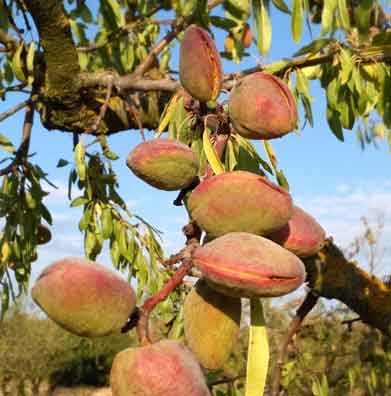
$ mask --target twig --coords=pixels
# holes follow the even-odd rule
[[[171,292],[179,285],[192,267],[193,265],[191,258],[187,256],[183,261],[181,265],[175,273],[168,282],[164,285],[162,289],[153,296],[146,300],[143,305],[139,308],[140,316],[137,325],[137,332],[139,340],[141,345],[145,345],[151,342],[149,337],[148,330],[148,322],[150,313],[156,305],[166,299]]]
[[[28,105],[29,104],[31,100],[29,99],[19,103],[13,107],[6,111],[0,114],[0,122],[1,122],[10,116],[11,116]]]
[[[23,126],[22,141],[17,151],[16,151],[14,160],[6,167],[0,170],[0,176],[3,176],[17,170],[18,165],[23,165],[26,160],[28,153],[33,122],[34,114],[34,105],[31,99],[26,110]]]
[[[318,300],[318,296],[317,296],[310,291],[306,296],[303,302],[297,311],[295,316],[292,321],[280,347],[277,352],[276,361],[272,377],[272,383],[271,387],[270,396],[278,396],[280,391],[280,385],[281,379],[282,369],[284,362],[284,358],[288,347],[293,337],[298,331],[302,323],[306,316],[312,309],[316,304]]]
[[[100,112],[93,126],[92,127],[87,129],[85,133],[90,133],[98,130],[99,127],[101,122],[105,115],[107,110],[109,101],[111,97],[113,88],[113,79],[111,79],[108,84],[107,89],[105,100],[103,104],[100,109]]]
[[[246,376],[243,374],[232,377],[224,377],[220,379],[215,380],[210,382],[208,382],[208,387],[211,387],[216,386],[222,384],[230,383],[234,382],[239,379],[243,378]]]

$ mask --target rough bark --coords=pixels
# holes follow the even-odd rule
[[[357,266],[356,262],[347,260],[340,249],[329,239],[318,255],[305,260],[305,264],[307,272],[307,278],[309,285],[313,292],[319,296],[329,299],[336,299],[342,302],[359,315],[362,321],[380,330],[385,333],[390,333],[391,317],[391,290],[386,284],[376,277],[366,272]]]
[[[71,33],[68,16],[65,11],[61,0],[27,0],[26,5],[33,18],[39,33],[40,41],[44,50],[44,64],[38,65],[44,77],[37,79],[36,83],[39,87],[39,98],[36,107],[40,114],[43,125],[49,130],[55,129],[77,133],[82,133],[91,128],[99,116],[100,108],[105,99],[106,88],[92,87],[84,87],[79,83],[82,81],[77,52]],[[107,134],[134,128],[138,129],[140,125],[149,129],[157,128],[161,112],[172,94],[165,92],[131,92],[121,95],[115,90],[108,104],[108,109],[96,132]],[[151,80],[164,78],[157,70],[152,69],[146,77]]]

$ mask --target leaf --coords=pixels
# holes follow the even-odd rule
[[[350,31],[350,20],[349,13],[347,5],[347,0],[338,0],[338,7],[340,18],[341,18],[342,26],[346,31]]]
[[[33,41],[29,46],[26,59],[26,63],[28,75],[28,85],[31,86],[33,82],[34,78],[34,64],[35,48],[35,44]]]
[[[288,14],[291,14],[291,12],[289,8],[284,1],[285,0],[272,0],[273,3],[279,10]]]
[[[119,2],[116,0],[105,0],[109,5],[113,12],[115,16],[116,21],[119,28],[125,24],[125,20],[124,15],[121,10]]]
[[[327,110],[327,120],[330,127],[330,128],[334,134],[340,141],[344,141],[344,139],[342,127],[339,117],[339,113],[337,111],[333,110],[328,107]]]
[[[237,26],[237,22],[229,18],[226,18],[218,16],[210,16],[210,21],[213,25],[217,27],[225,30],[228,31],[231,29],[236,27]]]
[[[207,160],[213,171],[216,175],[226,172],[225,171],[224,167],[217,155],[210,140],[210,133],[207,127],[204,131],[203,134],[203,147]]]
[[[310,98],[308,83],[308,80],[304,73],[299,69],[298,68],[296,72],[297,82],[297,88],[299,92],[307,98]]]
[[[257,41],[257,46],[259,50],[262,55],[267,55],[270,48],[272,35],[272,28],[267,8],[265,4],[266,0],[253,0],[253,11],[255,20],[255,24],[257,29],[258,34]]]
[[[324,35],[331,30],[334,20],[334,13],[337,6],[337,0],[328,0],[324,2],[324,5],[322,10],[322,14],[321,23],[322,29],[321,34]]]
[[[10,153],[14,153],[17,151],[12,143],[5,135],[1,134],[0,135],[0,146],[6,151]]]
[[[110,207],[107,207],[103,209],[101,218],[102,228],[102,233],[103,239],[109,239],[113,230],[112,211]]]
[[[289,63],[288,61],[277,61],[264,67],[264,70],[270,73],[275,73],[281,70],[286,67]]]
[[[251,322],[249,332],[249,341],[247,361],[246,380],[245,396],[260,396],[264,394],[269,361],[269,346],[266,325],[264,317],[262,304],[260,300],[261,299],[253,298],[250,300],[251,308]]]
[[[80,140],[76,146],[75,149],[75,157],[77,173],[81,181],[84,181],[86,177],[86,171],[85,154],[85,150],[84,145],[82,140]]]
[[[157,129],[156,138],[160,137],[160,136],[166,129],[169,124],[171,119],[173,116],[179,96],[178,95],[174,95],[168,104],[165,108],[160,119],[159,125]]]
[[[70,207],[76,207],[87,204],[89,201],[90,200],[82,196],[76,198],[71,202]]]
[[[277,169],[278,161],[275,153],[270,142],[266,140],[263,140],[263,142],[264,148],[266,152],[270,162],[272,165],[273,169],[277,172]]]
[[[66,166],[69,164],[69,161],[68,161],[64,159],[59,159],[58,163],[57,163],[56,167],[59,168]]]
[[[26,78],[23,71],[23,67],[22,52],[24,48],[24,44],[20,43],[12,59],[12,69],[15,76],[19,81],[24,82]]]
[[[295,57],[309,53],[315,54],[332,42],[332,40],[327,38],[322,38],[313,41],[309,44],[305,46],[304,46],[293,55]]]
[[[303,6],[302,1],[304,0],[293,0],[292,10],[291,27],[292,35],[294,42],[298,43],[300,40],[302,32],[303,22]]]

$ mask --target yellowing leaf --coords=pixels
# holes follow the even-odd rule
[[[293,0],[292,9],[291,29],[294,42],[299,42],[301,37],[302,32],[303,20],[303,7],[302,0]]]
[[[267,333],[262,304],[260,299],[254,298],[251,301],[251,323],[249,332],[249,341],[247,362],[246,383],[245,396],[263,396],[265,387],[269,361],[269,347]]]
[[[217,155],[210,140],[210,134],[208,128],[205,128],[203,135],[203,148],[207,159],[214,173],[217,175],[225,172],[225,169],[223,165]]]

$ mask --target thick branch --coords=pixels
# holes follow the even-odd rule
[[[62,103],[67,93],[73,96],[78,89],[78,75],[80,70],[76,48],[73,41],[68,17],[65,11],[61,0],[25,0],[27,7],[33,18],[40,35],[40,41],[44,49],[44,53],[47,75],[47,80],[46,95],[52,99],[58,96]]]
[[[349,261],[345,258],[342,252],[331,240],[327,240],[326,244],[316,256],[304,260],[306,268],[309,286],[314,294],[330,299],[336,299],[342,302],[359,315],[362,321],[380,330],[385,333],[390,334],[391,316],[391,290],[381,280],[359,268],[355,262]]]

